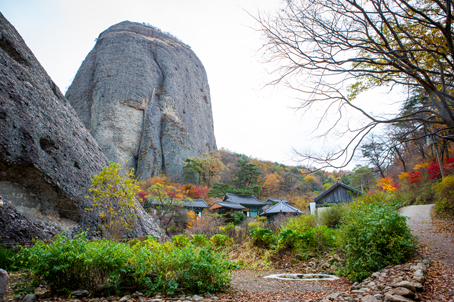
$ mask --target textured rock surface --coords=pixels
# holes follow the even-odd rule
[[[202,64],[190,48],[176,39],[146,25],[125,21],[109,28],[99,35],[95,46],[85,59],[66,95],[82,121],[97,141],[108,159],[136,169],[137,175],[141,179],[156,175],[162,171],[175,175],[182,175],[182,163],[187,157],[200,155],[205,152],[216,149],[210,95],[206,72]],[[127,158],[128,163],[121,162]]]
[[[4,205],[0,209],[0,226],[2,238],[1,237],[1,242],[14,243],[26,241],[30,241],[35,238],[48,239],[57,234],[62,230],[58,227],[38,220],[33,220],[18,212],[12,205],[5,201]]]
[[[58,228],[72,229],[94,227],[98,225],[96,212],[86,213],[85,209],[89,204],[84,197],[90,184],[90,178],[109,163],[98,145],[79,119],[76,113],[35,57],[12,25],[0,13],[0,167],[0,195],[7,194],[6,201],[10,201],[17,211],[34,220],[41,220],[45,218],[53,218],[48,221]],[[147,234],[158,235],[162,233],[157,226],[149,227],[155,222],[141,210],[141,216],[132,235],[141,236]]]

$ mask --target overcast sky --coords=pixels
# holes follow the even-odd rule
[[[189,45],[202,62],[207,72],[211,93],[215,134],[218,148],[224,148],[256,158],[288,164],[298,165],[291,160],[293,148],[322,150],[323,140],[313,139],[315,126],[317,122],[317,111],[304,115],[291,108],[297,106],[298,102],[290,92],[280,87],[264,87],[274,78],[265,70],[271,67],[262,63],[258,51],[263,42],[259,33],[255,30],[258,26],[250,15],[278,10],[282,0],[127,0],[0,0],[0,11],[16,28],[42,65],[65,94],[83,60],[95,44],[95,40],[100,33],[112,25],[125,20],[148,23],[170,33]]]

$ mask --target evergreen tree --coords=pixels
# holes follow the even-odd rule
[[[238,160],[237,165],[240,169],[235,175],[234,183],[238,189],[248,189],[260,184],[262,182],[260,179],[261,174],[258,170],[257,166],[248,159],[244,159],[242,158]]]

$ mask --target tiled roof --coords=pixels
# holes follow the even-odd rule
[[[209,205],[202,199],[193,199],[192,201],[188,200],[183,200],[184,202],[183,206],[185,207],[192,208],[190,207],[203,208],[209,208]]]
[[[227,193],[223,201],[226,202],[230,202],[243,205],[246,206],[264,206],[268,204],[268,203],[258,200],[255,196],[251,195],[239,195],[228,193]]]
[[[240,210],[245,209],[247,208],[239,204],[231,202],[222,201],[218,201],[215,203],[223,207],[235,209]]]
[[[172,205],[177,206],[190,207],[205,208],[209,208],[208,204],[202,199],[195,199],[191,201],[186,199],[184,200],[172,200],[171,203]],[[158,199],[156,199],[149,200],[149,202],[154,205],[161,205],[161,201],[157,200]],[[168,203],[164,202],[162,203],[166,204]]]
[[[279,202],[264,212],[259,215],[262,216],[268,216],[273,214],[286,213],[303,213],[303,212],[299,210],[285,202],[281,201],[282,202]]]
[[[284,199],[269,198],[267,201],[270,202],[283,202],[288,203],[288,200]]]

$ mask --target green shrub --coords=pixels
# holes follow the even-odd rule
[[[52,292],[73,290],[77,289],[81,286],[86,287],[89,278],[90,270],[85,264],[85,259],[84,254],[87,249],[88,240],[84,236],[84,234],[79,234],[70,240],[64,235],[58,235],[54,238],[54,242],[50,244],[38,240],[34,246],[27,250],[28,266],[35,277],[32,286],[38,286],[41,278],[49,287]]]
[[[291,229],[284,229],[279,233],[277,237],[278,241],[277,249],[279,250],[283,250],[288,249],[292,250],[302,243],[304,239],[301,233],[301,232]]]
[[[336,228],[340,227],[341,220],[343,215],[348,209],[348,205],[346,204],[338,204],[332,206],[320,213],[319,218],[321,225],[325,225],[329,228]]]
[[[13,271],[21,268],[22,264],[21,265],[19,258],[18,260],[18,255],[21,251],[17,248],[10,248],[0,245],[0,268],[5,270],[8,271]]]
[[[234,212],[232,216],[233,216],[234,221],[232,222],[236,225],[238,225],[241,224],[245,219],[246,221],[247,215],[242,212],[237,211],[235,212]]]
[[[215,247],[225,247],[231,244],[232,242],[232,240],[227,236],[223,234],[216,234],[210,238],[210,244]]]
[[[276,239],[272,231],[268,229],[260,228],[250,229],[251,236],[253,241],[253,244],[259,247],[268,248],[273,247],[275,244]]]
[[[267,217],[254,216],[254,221],[248,223],[248,226],[251,228],[261,228],[265,227],[268,223],[268,221]]]
[[[211,248],[205,248],[195,249],[192,245],[180,248],[177,248],[167,243],[165,244],[156,244],[151,248],[143,247],[139,247],[134,263],[135,279],[139,281],[142,286],[145,293],[163,292],[169,294],[173,294],[178,291],[183,291],[195,293],[201,293],[219,291],[224,290],[228,285],[230,281],[228,270],[230,264],[229,261],[225,260],[223,254],[214,252]],[[149,275],[153,272],[152,276]]]
[[[336,231],[331,229],[324,225],[309,229],[301,235],[302,240],[302,244],[305,249],[314,250],[318,252],[322,252],[335,247],[335,235]]]
[[[206,237],[206,235],[202,234],[193,234],[192,237],[192,241],[191,239],[192,244],[198,247],[204,247],[208,245],[209,241]]]
[[[353,281],[359,281],[390,264],[396,264],[401,263],[408,259],[414,251],[416,244],[416,240],[412,235],[406,223],[406,218],[398,214],[393,206],[374,203],[367,204],[361,203],[356,203],[353,210],[349,211],[345,215],[340,229],[341,233],[341,246],[345,254],[345,266],[340,273],[346,276]]]
[[[308,230],[309,228],[314,227],[317,225],[316,218],[312,215],[300,215],[293,217],[286,221],[281,228],[282,229],[290,229],[298,231],[302,233]]]
[[[228,233],[235,232],[236,228],[235,224],[232,222],[228,222],[230,223],[227,223],[223,226],[219,226],[218,231],[219,229],[219,232],[226,234]],[[229,214],[228,212],[227,214]]]
[[[439,182],[434,186],[434,190],[438,201],[435,206],[434,211],[442,217],[454,217],[454,203],[453,199],[454,193],[454,176],[448,175]]]
[[[191,244],[191,242],[184,234],[181,234],[174,236],[171,240],[174,245],[178,247],[183,247],[187,246]]]
[[[108,240],[89,242],[82,233],[69,240],[65,235],[57,235],[54,242],[50,243],[39,241],[32,247],[28,249],[23,249],[23,254],[27,259],[32,279],[30,291],[43,283],[49,286],[52,292],[67,292],[81,287],[93,291],[97,283],[106,283],[109,290],[121,291],[123,289],[143,291],[147,293],[163,292],[171,294],[182,291],[200,293],[224,290],[230,281],[228,273],[229,262],[225,260],[223,254],[217,253],[212,248],[201,248],[195,249],[191,244],[182,246],[188,242],[183,239],[175,240],[180,246],[176,246],[173,242],[159,243],[151,238],[147,238],[143,241],[135,240],[125,243],[120,243]]]

